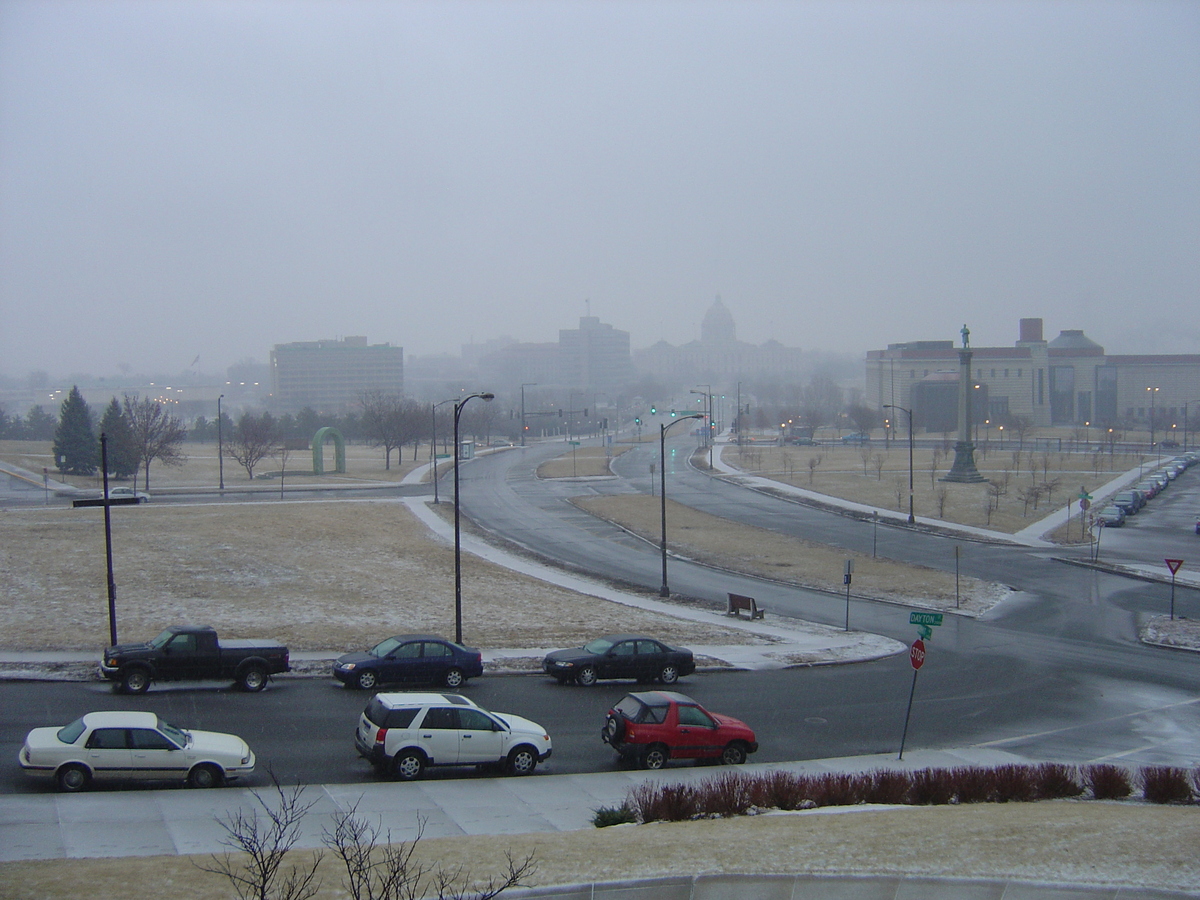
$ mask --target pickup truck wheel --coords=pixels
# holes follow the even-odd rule
[[[121,687],[125,693],[137,694],[147,692],[152,679],[147,671],[139,667],[126,669],[122,674]]]
[[[398,754],[393,765],[393,771],[397,779],[404,781],[410,781],[418,779],[423,772],[425,765],[425,760],[421,753],[413,750],[409,750]]]
[[[510,754],[507,761],[507,767],[510,774],[517,775],[528,775],[534,773],[538,760],[536,750],[526,745],[515,748]]]
[[[65,792],[78,792],[84,790],[90,785],[91,779],[90,773],[84,766],[77,764],[70,764],[59,769],[56,775],[56,781],[59,790]]]
[[[663,767],[668,758],[668,750],[663,744],[654,744],[649,747],[642,757],[641,762],[643,768],[649,770],[657,770]]]
[[[219,787],[224,781],[223,775],[217,767],[209,764],[201,764],[191,770],[188,777],[188,785],[193,788],[204,789]]]
[[[361,690],[371,690],[377,685],[377,675],[373,670],[365,669],[359,672],[356,681],[357,688]]]
[[[668,665],[663,667],[659,675],[659,680],[664,684],[673,684],[677,682],[679,677],[678,667],[672,665]]]
[[[265,686],[267,682],[267,673],[260,665],[252,665],[244,669],[239,678],[239,685],[244,691],[251,692],[257,692],[262,690]]]
[[[443,677],[443,683],[445,687],[452,689],[456,689],[462,686],[466,681],[466,679],[461,669],[456,667],[448,670]]]
[[[726,746],[723,750],[720,758],[722,764],[729,765],[740,765],[746,762],[747,755],[744,746],[739,743],[735,742]]]
[[[597,673],[593,666],[588,665],[581,668],[577,674],[575,679],[578,684],[582,686],[591,686],[595,684],[597,680]]]

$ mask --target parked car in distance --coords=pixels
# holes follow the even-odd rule
[[[128,500],[132,499],[135,503],[149,503],[152,496],[145,492],[138,491],[131,487],[123,486],[109,488],[108,494],[109,500]]]
[[[707,711],[691,698],[677,692],[652,691],[628,694],[607,713],[601,732],[602,741],[607,743],[624,759],[634,761],[645,769],[659,769],[670,759],[718,760],[725,764],[740,764],[759,747],[753,730],[740,720]]]
[[[1095,519],[1096,523],[1108,527],[1121,527],[1125,522],[1126,516],[1122,507],[1115,505],[1108,505],[1098,512]]]
[[[53,779],[60,791],[77,792],[101,781],[159,781],[185,783],[196,788],[215,787],[253,774],[256,756],[242,739],[234,735],[181,728],[166,722],[150,711],[107,711],[89,713],[63,727],[40,727],[29,732],[18,758],[21,766],[29,776]]]
[[[1140,492],[1132,490],[1127,490],[1116,493],[1111,499],[1110,504],[1120,506],[1124,511],[1127,516],[1131,516],[1136,514],[1144,504],[1144,498]]]
[[[817,446],[819,442],[810,437],[792,437],[787,440],[788,444],[796,446]]]
[[[469,678],[483,675],[482,654],[480,650],[463,646],[436,635],[411,634],[388,637],[369,650],[344,654],[333,663],[332,675],[347,686],[369,691],[382,683],[411,682],[440,684],[452,689],[460,688]]]
[[[552,741],[543,727],[527,719],[508,713],[493,713],[482,709],[465,696],[454,694],[397,692],[376,694],[369,702],[360,717],[354,740],[358,753],[372,763],[376,771],[406,781],[418,779],[429,767],[460,766],[501,767],[510,774],[527,775],[552,755]]]
[[[689,649],[672,647],[654,638],[631,634],[614,634],[597,638],[581,647],[553,651],[543,659],[543,670],[562,684],[572,681],[583,686],[590,686],[600,679],[633,678],[642,683],[658,680],[665,684],[673,684],[681,677],[695,672],[694,653]]]
[[[1198,516],[1196,522],[1195,529],[1195,533],[1200,535],[1200,516]]]
[[[847,434],[841,438],[841,443],[846,444],[864,444],[870,442],[871,439],[869,433],[859,433]]]

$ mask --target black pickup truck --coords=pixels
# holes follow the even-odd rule
[[[121,644],[108,648],[104,653],[100,668],[102,675],[115,683],[117,689],[129,693],[144,693],[153,681],[204,680],[231,680],[245,691],[262,691],[270,675],[290,671],[289,650],[283,644],[273,641],[231,640],[219,641],[213,627],[176,626],[167,629],[147,643]]]

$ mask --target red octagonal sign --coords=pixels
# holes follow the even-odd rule
[[[912,667],[916,670],[922,667],[926,655],[925,646],[922,640],[918,639],[912,645],[910,649],[910,660]]]

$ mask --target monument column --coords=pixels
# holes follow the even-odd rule
[[[959,378],[958,419],[958,439],[955,445],[955,458],[949,473],[939,480],[944,482],[959,483],[983,483],[987,479],[977,471],[974,459],[974,445],[971,441],[972,395],[970,374],[971,370],[972,353],[969,347],[969,330],[965,324],[961,330],[963,345],[958,352],[960,364]]]

